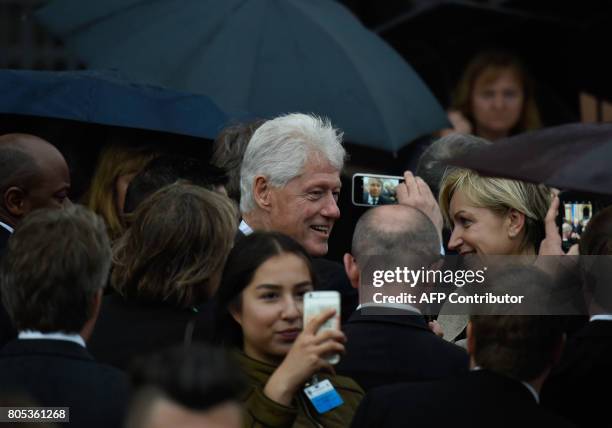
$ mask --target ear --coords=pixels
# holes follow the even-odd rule
[[[253,187],[253,196],[256,203],[259,207],[265,211],[270,211],[271,209],[272,196],[271,192],[272,188],[269,182],[267,177],[261,175],[255,176]]]
[[[229,310],[229,312],[233,319],[241,326],[242,326],[242,320],[241,311],[233,305],[230,305]]]
[[[526,215],[515,209],[510,209],[507,215],[508,227],[508,236],[510,239],[514,239],[520,236],[521,231],[524,230],[525,224],[525,216]]]
[[[25,191],[19,187],[11,186],[5,192],[3,196],[3,201],[6,208],[9,213],[16,217],[20,218],[27,214],[29,210],[29,206],[26,195]]]
[[[360,281],[360,271],[355,259],[350,253],[346,253],[343,258],[344,265],[346,273],[350,281],[353,288],[358,289]]]

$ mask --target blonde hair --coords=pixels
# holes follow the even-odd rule
[[[525,232],[522,247],[524,249],[531,244],[537,250],[540,242],[544,237],[544,219],[548,210],[551,198],[550,189],[543,185],[538,185],[515,180],[482,176],[470,169],[452,168],[447,170],[442,180],[439,197],[439,204],[447,225],[452,226],[452,219],[450,215],[450,203],[455,191],[462,191],[468,201],[476,207],[489,209],[499,215],[505,215],[510,209],[514,209],[525,215]]]
[[[135,211],[133,223],[123,236],[118,239],[113,250],[113,269],[110,283],[122,296],[143,301],[163,302],[176,307],[186,308],[202,302],[212,295],[218,286],[226,259],[232,247],[237,225],[238,213],[230,199],[198,186],[176,183],[161,189],[143,201]]]
[[[122,219],[122,213],[118,212],[116,204],[116,183],[118,178],[123,175],[140,172],[148,162],[158,155],[150,148],[136,148],[118,144],[114,144],[104,148],[99,157],[95,172],[88,190],[83,199],[83,204],[102,217],[106,223],[109,236],[113,241],[123,233],[125,225]]]
[[[518,121],[508,135],[513,135],[542,127],[539,111],[536,102],[534,84],[520,60],[512,55],[504,52],[493,51],[482,53],[473,58],[467,66],[460,80],[457,85],[453,99],[452,108],[461,112],[473,125],[475,121],[472,108],[472,97],[477,79],[484,77],[486,83],[496,80],[503,72],[511,71],[523,89],[524,100],[521,114]]]

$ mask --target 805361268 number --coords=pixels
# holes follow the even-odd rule
[[[5,422],[29,421],[30,422],[69,422],[69,407],[0,407],[0,423]]]

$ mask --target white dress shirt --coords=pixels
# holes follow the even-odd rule
[[[85,348],[86,347],[84,339],[78,334],[68,334],[60,332],[45,333],[38,331],[29,330],[25,330],[18,333],[18,339],[23,340],[34,340],[38,339],[51,340],[68,341],[73,342]]]
[[[7,224],[1,221],[0,222],[0,227],[4,228],[5,229],[10,233],[12,234],[14,232],[14,228]]]

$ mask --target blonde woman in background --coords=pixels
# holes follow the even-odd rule
[[[90,185],[89,189],[83,199],[83,203],[93,211],[102,216],[106,223],[108,232],[112,241],[116,240],[123,232],[125,226],[122,219],[123,208],[127,188],[131,180],[145,167],[148,162],[158,156],[152,148],[136,147],[118,144],[113,144],[104,148],[99,157],[95,172]]]

